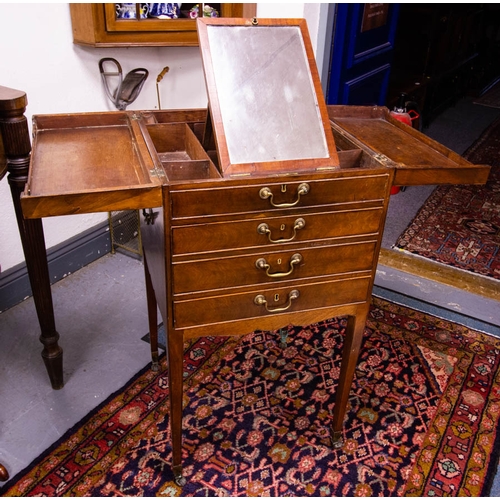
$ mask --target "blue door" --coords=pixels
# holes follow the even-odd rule
[[[329,75],[326,100],[328,104],[371,105],[385,105],[390,74],[393,49],[397,24],[399,4],[336,4]]]

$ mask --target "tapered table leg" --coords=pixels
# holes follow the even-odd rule
[[[349,316],[342,355],[341,369],[334,410],[333,420],[331,428],[331,433],[332,443],[335,448],[339,448],[343,447],[342,431],[345,414],[355,370],[362,341],[364,329],[369,309],[369,303],[365,306],[361,306],[357,314],[353,316]]]
[[[21,194],[24,190],[28,177],[31,147],[29,131],[24,113],[27,105],[27,98],[24,92],[0,86],[0,135],[2,140],[12,197],[36,309],[41,331],[40,340],[43,345],[42,355],[53,389],[60,389],[64,386],[62,364],[62,348],[58,345],[59,335],[56,330],[48,267],[42,221],[38,219],[28,220],[23,217],[20,200]]]
[[[186,480],[182,475],[182,418],[183,410],[182,406],[183,396],[183,336],[182,332],[177,331],[173,333],[168,331],[166,332],[167,344],[167,354],[168,370],[170,393],[170,420],[172,440],[172,448],[173,452],[172,459],[172,466],[175,482],[180,486],[185,486]]]

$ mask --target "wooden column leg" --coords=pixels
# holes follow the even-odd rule
[[[50,282],[42,222],[39,218],[32,220],[24,220],[22,232],[24,232],[23,245],[35,306],[41,330],[40,341],[44,346],[41,354],[53,389],[60,389],[64,386],[63,373],[63,349],[58,345],[59,334],[56,329]]]
[[[172,459],[172,466],[175,482],[180,486],[186,485],[186,480],[182,475],[182,417],[183,411],[182,407],[183,395],[183,335],[181,331],[166,331],[167,345],[168,371],[170,392],[169,396],[170,400],[170,420],[172,440],[172,448],[173,452]]]
[[[156,295],[152,283],[151,277],[148,266],[145,252],[143,252],[145,276],[148,317],[148,321],[150,336],[150,345],[152,361],[152,365],[151,369],[156,372],[159,371],[159,360],[158,337],[158,316]]]
[[[31,146],[28,126],[24,114],[27,103],[26,93],[0,86],[0,133],[7,162],[8,180],[10,187],[30,281],[41,331],[40,340],[44,347],[42,355],[53,389],[59,389],[63,387],[62,350],[58,343],[59,335],[56,329],[42,222],[40,219],[27,220],[23,217],[20,200],[21,195],[27,182],[30,159]]]
[[[349,316],[342,355],[341,369],[334,410],[333,420],[331,430],[331,435],[332,443],[335,448],[339,448],[343,447],[342,431],[345,414],[355,370],[362,341],[364,329],[369,308],[369,303],[365,307],[361,308],[355,316]]]

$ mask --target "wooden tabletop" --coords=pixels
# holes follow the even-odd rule
[[[27,105],[27,98],[25,92],[6,87],[0,86],[0,112],[7,112],[25,108]],[[7,164],[2,137],[0,133],[0,180],[3,178],[7,171]]]
[[[25,92],[10,88],[6,87],[0,86],[0,111],[16,110],[27,106],[27,97]]]

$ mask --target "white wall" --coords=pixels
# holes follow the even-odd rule
[[[98,62],[103,57],[113,57],[119,61],[125,74],[133,68],[144,67],[151,73],[139,97],[128,109],[157,109],[156,77],[166,65],[171,69],[160,84],[162,108],[183,108],[206,107],[207,99],[198,47],[164,47],[100,49],[83,47],[73,44],[69,6],[63,3],[42,4],[38,3],[0,3],[0,48],[2,55],[0,66],[0,85],[24,91],[28,97],[27,117],[30,124],[32,115],[37,114],[69,113],[114,110],[113,106],[106,97],[102,88]],[[0,183],[0,264],[3,272],[24,260],[8,183],[5,177]],[[326,4],[258,4],[257,17],[306,17],[314,49],[322,53],[324,42],[321,38],[324,22],[321,15]],[[106,213],[49,218],[43,220],[47,249],[62,242],[107,219]]]

